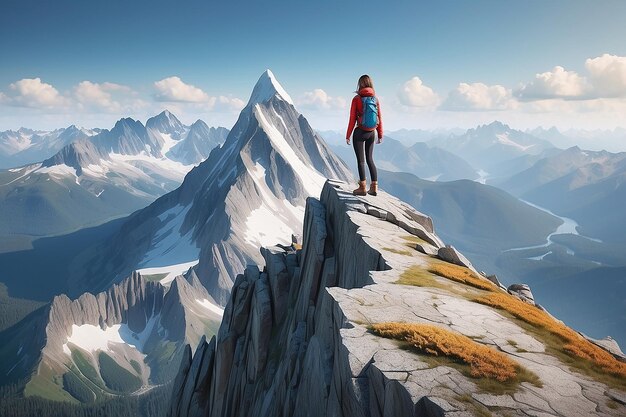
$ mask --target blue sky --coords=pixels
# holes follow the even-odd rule
[[[143,119],[162,108],[170,108],[185,121],[201,117],[211,124],[232,124],[242,101],[246,101],[254,82],[265,68],[271,68],[303,113],[320,129],[343,128],[345,107],[360,73],[372,74],[390,128],[470,126],[498,118],[520,127],[555,124],[560,127],[613,127],[624,123],[619,116],[626,108],[626,1],[525,0],[461,1],[227,1],[59,0],[51,2],[3,0],[0,9],[0,130],[22,126],[49,128],[74,123],[106,127],[122,115]]]

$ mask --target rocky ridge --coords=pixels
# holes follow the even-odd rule
[[[431,219],[382,191],[378,197],[353,197],[346,183],[328,181],[319,199],[307,199],[302,250],[288,251],[275,247],[261,249],[266,264],[263,270],[251,265],[236,279],[218,335],[208,343],[202,338],[193,357],[188,346],[174,387],[171,416],[321,416],[325,415],[350,416],[455,416],[491,413],[496,415],[545,416],[623,415],[625,395],[569,368],[513,319],[490,307],[472,302],[462,295],[475,290],[460,284],[451,292],[440,286],[410,286],[397,283],[402,274],[412,268],[426,268],[435,253],[454,255],[451,259],[462,259],[435,235]],[[541,384],[522,383],[513,391],[495,394],[478,386],[476,381],[449,364],[433,364],[426,356],[402,347],[395,341],[377,336],[369,330],[369,325],[385,321],[432,324],[465,335],[514,359],[538,377]],[[429,278],[441,284],[452,285],[450,281],[433,275]],[[407,251],[407,241],[418,242],[415,250]]]
[[[167,287],[158,282],[146,279],[139,272],[135,272],[108,290],[97,294],[85,293],[73,301],[65,295],[56,296],[50,304],[34,314],[14,329],[9,342],[3,345],[0,353],[13,358],[5,363],[16,365],[1,372],[11,381],[26,379],[26,395],[48,396],[52,399],[90,401],[84,397],[78,398],[67,382],[58,382],[71,372],[91,393],[87,397],[93,400],[111,395],[130,394],[124,390],[112,388],[101,382],[105,372],[102,368],[101,354],[105,353],[114,359],[118,366],[131,373],[136,379],[142,392],[154,386],[170,382],[176,374],[186,345],[197,344],[202,336],[215,334],[222,318],[219,310],[208,305],[216,305],[192,271],[187,278],[178,275]]]

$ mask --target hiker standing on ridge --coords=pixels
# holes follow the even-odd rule
[[[351,104],[350,117],[346,137],[346,142],[349,146],[351,140],[349,136],[353,135],[353,145],[357,160],[359,179],[359,187],[353,191],[353,195],[365,196],[367,193],[376,197],[378,188],[377,174],[377,170],[373,160],[373,152],[375,137],[375,130],[378,134],[378,138],[377,143],[382,143],[383,131],[382,118],[379,101],[375,94],[371,78],[367,75],[363,75],[358,79],[357,94],[353,99]],[[366,161],[370,174],[371,184],[368,192],[366,186],[366,178],[365,169]]]

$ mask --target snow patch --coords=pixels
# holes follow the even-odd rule
[[[94,164],[89,164],[88,166],[82,169],[82,171],[84,175],[88,175],[94,177],[106,178],[106,174],[110,171],[108,166],[104,164],[100,165]]]
[[[125,323],[113,325],[103,329],[97,325],[86,324],[80,325],[73,324],[70,335],[63,346],[63,350],[66,354],[71,355],[71,351],[68,345],[70,343],[82,349],[90,352],[103,351],[111,351],[116,344],[120,345],[128,345],[142,352],[145,345],[156,324],[160,321],[160,316],[156,315],[151,317],[142,331],[138,333],[133,332]]]
[[[117,344],[126,344],[121,335],[122,324],[115,325],[102,329],[100,326],[88,324],[80,325],[72,324],[71,333],[63,347],[64,352],[68,353],[71,349],[66,345],[70,343],[90,352],[101,350],[107,351],[111,350],[109,346],[110,343]]]
[[[164,141],[164,143],[161,149],[161,151],[162,155],[166,155],[175,145],[179,143],[180,142],[174,139],[173,139],[171,134],[167,134],[160,132],[159,133]],[[169,113],[167,116],[169,121]]]
[[[185,165],[179,162],[170,159],[166,157],[159,158],[155,157],[144,151],[140,153],[135,155],[127,155],[114,153],[110,153],[110,157],[113,162],[121,162],[129,164],[140,163],[153,165],[155,172],[161,172],[161,171],[174,173],[178,174],[177,177],[180,177],[181,182],[184,177],[195,165]]]
[[[265,180],[265,168],[257,162],[252,168],[248,167],[248,171],[254,182],[263,202],[260,207],[253,210],[246,218],[244,240],[251,245],[255,247],[264,246],[272,246],[278,243],[288,245],[291,243],[291,236],[294,232],[293,225],[299,225],[303,223],[305,209],[301,206],[295,206],[286,199],[278,199],[269,188]]]
[[[295,172],[299,177],[305,189],[310,196],[319,197],[324,184],[326,180],[321,174],[304,163],[296,154],[292,147],[288,143],[280,132],[266,119],[260,106],[257,104],[253,110],[262,128],[266,133],[273,144],[276,150],[280,153],[287,163],[291,165]]]
[[[486,184],[486,180],[488,179],[489,173],[481,169],[480,168],[477,172],[479,176],[479,178],[475,181],[482,184]]]
[[[143,259],[139,265],[143,268],[166,267],[183,263],[197,262],[199,255],[199,249],[192,240],[191,231],[183,236],[180,233],[180,229],[191,206],[186,206],[178,205],[157,216],[163,223],[161,227],[156,233],[152,241],[150,250],[145,254]]]
[[[196,299],[196,302],[201,305],[201,306],[218,315],[221,317],[224,313],[224,309],[212,303],[207,299]]]
[[[247,106],[268,101],[273,97],[276,96],[283,100],[289,104],[293,105],[292,99],[276,79],[272,71],[268,69],[261,75],[254,88]]]
[[[150,275],[155,275],[167,273],[167,275],[158,281],[163,285],[167,285],[173,281],[175,277],[181,275],[186,272],[192,267],[198,264],[199,260],[196,260],[189,262],[159,267],[145,268],[136,270],[141,274],[145,276]]]
[[[252,211],[246,221],[245,241],[256,247],[263,246],[272,246],[278,243],[290,245],[290,238],[293,233],[293,229],[280,217],[280,213],[270,208],[267,204],[263,203],[260,207]]]
[[[425,180],[430,181],[437,181],[442,175],[441,173],[430,177],[424,178]]]
[[[18,172],[22,170],[26,170],[24,174],[14,179],[7,183],[0,185],[4,186],[8,185],[21,179],[36,171],[40,168],[41,168],[42,164],[38,164],[36,165],[30,166],[28,167],[18,168],[14,170],[9,170],[12,172]]]
[[[496,136],[497,138],[499,143],[516,148],[522,151],[525,151],[534,146],[536,146],[534,144],[526,146],[524,146],[516,142],[515,142],[509,138],[509,133],[507,132],[508,133],[498,134]]]
[[[64,178],[69,177],[73,177],[76,184],[80,185],[78,177],[74,168],[61,163],[60,165],[56,165],[49,167],[42,167],[34,171],[34,173],[41,174],[46,174],[56,178],[62,177]]]

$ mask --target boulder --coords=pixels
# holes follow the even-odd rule
[[[507,288],[507,292],[512,295],[529,304],[535,305],[534,297],[529,286],[526,284],[512,284]]]

